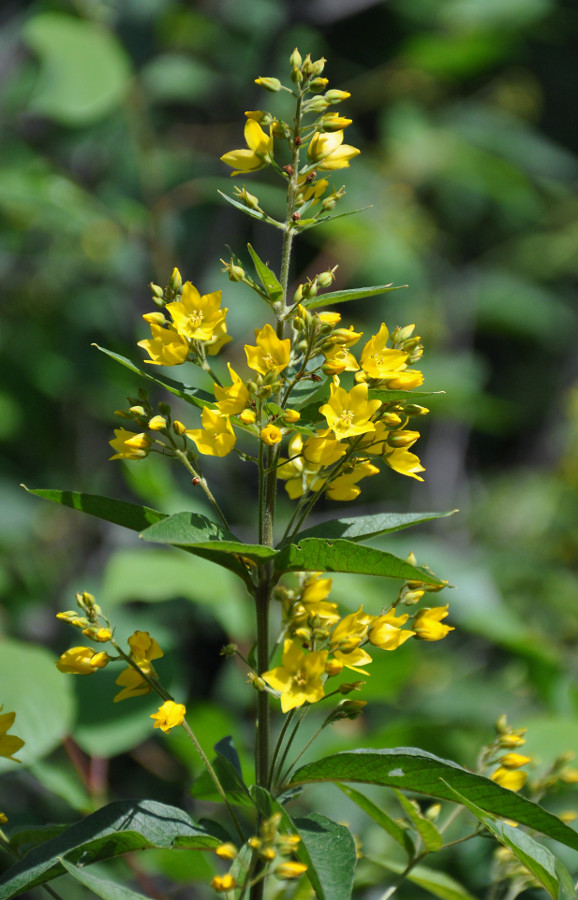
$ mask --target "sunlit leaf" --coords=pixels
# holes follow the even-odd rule
[[[447,512],[403,513],[386,513],[370,516],[362,516],[330,520],[311,527],[297,534],[292,541],[296,543],[305,538],[314,537],[321,537],[327,539],[340,538],[355,542],[365,539],[369,539],[384,534],[398,531],[440,518],[444,518],[452,515],[458,510],[452,510]]]
[[[308,866],[307,875],[316,893],[318,900],[350,900],[353,886],[353,877],[357,859],[354,840],[348,828],[335,822],[320,814],[315,813],[292,821],[301,839],[298,852],[299,859]]]
[[[468,771],[452,761],[444,760],[424,751],[413,748],[399,748],[388,750],[362,749],[340,753],[303,766],[294,773],[289,786],[310,782],[327,781],[349,781],[376,784],[417,792],[434,798],[456,801],[455,791],[488,813],[524,824],[574,849],[578,849],[578,834],[559,819],[539,806],[487,778]]]
[[[408,287],[408,285],[395,285],[391,284],[378,285],[362,288],[349,289],[327,293],[317,296],[313,299],[303,301],[303,305],[309,309],[313,309],[344,302],[357,300],[386,293]]]

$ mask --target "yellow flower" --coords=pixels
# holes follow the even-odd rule
[[[390,432],[383,421],[380,420],[375,423],[375,432],[368,434],[361,440],[360,445],[363,449],[363,451],[371,455],[383,455],[386,449],[390,452],[391,448],[386,443],[388,437]]]
[[[366,433],[375,431],[375,425],[369,420],[381,406],[381,400],[368,400],[368,388],[366,384],[358,384],[348,392],[340,386],[339,378],[335,376],[331,385],[329,402],[321,406],[319,410],[325,417],[328,425],[333,431],[338,440]]]
[[[281,692],[281,709],[285,713],[294,708],[302,706],[305,702],[314,703],[322,699],[324,695],[323,678],[328,651],[305,652],[293,640],[285,640],[282,665],[262,674],[263,679],[273,688]]]
[[[340,322],[342,317],[340,313],[328,311],[317,313],[318,319],[324,324],[328,324],[332,326],[336,325]]]
[[[359,667],[367,665],[372,662],[372,657],[366,651],[359,647],[348,651],[342,650],[335,650],[334,655],[335,659],[342,663],[346,667],[362,674],[366,675],[370,674],[364,669]]]
[[[298,878],[307,871],[307,865],[297,861],[286,861],[281,863],[275,868],[274,873],[277,878],[284,880]]]
[[[220,158],[223,162],[236,170],[231,173],[232,176],[243,173],[257,171],[270,163],[273,155],[273,149],[274,141],[271,127],[268,136],[255,119],[248,118],[244,130],[244,136],[248,149],[240,149],[228,152]]]
[[[349,167],[349,161],[361,152],[351,145],[343,144],[344,134],[343,129],[330,133],[323,133],[315,132],[311,139],[308,149],[308,156],[311,162],[315,164],[317,169],[328,170],[334,170]]]
[[[225,388],[215,384],[213,385],[214,393],[217,400],[216,406],[222,414],[227,416],[240,414],[247,407],[250,401],[250,396],[249,391],[245,384],[239,375],[235,372],[230,363],[227,364],[232,381],[232,386]]]
[[[221,350],[223,346],[233,339],[227,334],[226,320],[223,318],[215,328],[211,339],[205,343],[205,348],[208,355],[214,356]],[[227,312],[226,308],[223,312]]]
[[[136,631],[128,640],[131,651],[131,656],[134,661],[145,674],[156,678],[156,673],[151,661],[163,657],[163,652],[156,641],[148,632]],[[124,699],[148,694],[152,689],[141,673],[130,665],[118,675],[115,683],[123,688],[114,698],[114,702],[118,702]]]
[[[357,611],[343,618],[333,631],[331,638],[331,649],[337,649],[347,652],[356,648],[367,637],[368,629],[373,619],[371,615],[363,612],[362,604]]]
[[[331,429],[327,429],[318,432],[315,436],[308,437],[303,446],[303,456],[308,462],[325,467],[329,466],[341,459],[346,452],[346,447],[337,440],[331,436]]]
[[[416,633],[408,629],[402,630],[401,626],[405,624],[410,615],[406,614],[396,617],[394,609],[386,614],[375,618],[371,623],[368,634],[369,641],[374,645],[382,649],[391,651],[396,649],[400,646],[408,639]]]
[[[104,643],[109,641],[112,636],[112,631],[108,628],[102,627],[90,626],[83,629],[82,634],[94,641]]]
[[[256,414],[254,410],[247,408],[242,411],[239,415],[239,420],[245,425],[251,425],[255,423],[256,419]]]
[[[263,442],[270,446],[274,445],[281,442],[283,437],[283,432],[279,427],[271,423],[270,423],[260,431],[260,437]]]
[[[214,876],[211,882],[211,886],[216,892],[223,893],[231,890],[236,887],[237,883],[236,879],[230,874],[228,873],[221,876],[218,875]]]
[[[271,325],[267,323],[261,330],[255,330],[257,346],[245,345],[248,366],[263,375],[273,372],[278,374],[289,365],[291,343],[290,339],[280,340]]]
[[[156,640],[150,636],[149,632],[135,631],[127,641],[131,649],[131,657],[139,664],[161,658],[164,654]]]
[[[381,380],[392,374],[405,369],[408,354],[401,350],[386,347],[389,334],[386,324],[382,324],[378,333],[367,342],[361,354],[360,360],[362,368],[370,378]]]
[[[185,434],[194,441],[199,452],[204,455],[223,457],[231,452],[236,442],[236,437],[228,417],[222,415],[204,406],[201,416],[203,429],[187,429]]]
[[[227,310],[220,307],[222,292],[217,291],[201,296],[196,287],[190,282],[186,282],[183,286],[183,290],[180,300],[167,304],[166,308],[170,313],[177,331],[182,338],[189,340],[210,341],[219,325],[225,320]]]
[[[227,842],[222,844],[218,847],[214,851],[216,855],[223,859],[232,860],[236,858],[237,854],[237,848],[231,842]]]
[[[425,608],[419,611],[416,615],[413,622],[413,629],[417,639],[429,641],[435,641],[443,639],[454,628],[440,622],[448,615],[448,604],[444,607]]]
[[[365,459],[357,462],[353,471],[340,475],[329,483],[326,493],[327,498],[333,500],[343,502],[354,500],[361,493],[361,489],[356,485],[359,481],[366,477],[378,474],[380,469]]]
[[[425,469],[421,464],[419,458],[408,450],[403,448],[396,448],[389,454],[384,457],[385,463],[395,471],[401,474],[414,478],[420,481],[424,480],[416,473],[425,471]]]
[[[139,341],[137,345],[146,350],[151,358],[145,363],[167,366],[175,366],[185,362],[189,352],[188,342],[172,326],[164,327],[158,324],[150,323],[152,339]]]
[[[514,791],[519,791],[523,786],[527,778],[527,773],[519,770],[512,770],[501,766],[489,777],[494,781],[504,788]]]
[[[105,651],[97,652],[91,648],[80,646],[71,648],[62,655],[56,663],[57,667],[62,673],[88,675],[93,674],[97,668],[104,668],[111,659]]]
[[[0,756],[17,762],[21,762],[13,756],[21,749],[25,742],[20,738],[13,735],[10,736],[6,734],[12,727],[14,723],[16,714],[15,712],[5,713],[0,715]],[[1,706],[0,711],[4,708]]]
[[[416,370],[407,370],[398,372],[387,378],[387,388],[393,390],[411,390],[419,386],[423,383],[424,379],[423,372]]]
[[[290,408],[286,408],[283,412],[282,416],[283,420],[287,424],[294,424],[300,419],[301,415],[299,411]]]
[[[322,573],[316,573],[308,577],[303,584],[301,591],[301,601],[306,604],[311,603],[316,603],[326,599],[330,593],[332,585],[332,578],[322,578]]]
[[[522,754],[511,752],[504,755],[500,761],[501,766],[508,769],[518,769],[525,765],[531,761],[531,757]]]
[[[114,451],[118,451],[108,459],[112,460],[117,459],[138,460],[146,457],[150,451],[152,445],[152,441],[145,432],[137,434],[122,428],[120,429],[114,429],[115,438],[108,442]]]
[[[165,733],[169,732],[172,728],[181,725],[185,719],[186,711],[186,707],[182,704],[178,704],[169,700],[160,706],[157,712],[149,717],[155,720],[154,728],[159,728]]]
[[[338,375],[345,371],[359,371],[359,365],[354,355],[344,346],[338,344],[323,352],[326,360],[323,366],[324,373],[330,375]]]

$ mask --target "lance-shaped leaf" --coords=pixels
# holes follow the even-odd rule
[[[68,874],[85,886],[93,893],[104,900],[150,900],[147,896],[133,890],[117,883],[102,879],[88,871],[83,867],[79,867],[72,864],[64,858],[60,858],[60,862]]]
[[[280,301],[283,295],[283,289],[275,274],[260,258],[252,246],[248,244],[248,249],[253,261],[258,276],[270,300],[274,303]]]
[[[388,292],[408,287],[408,285],[393,285],[393,282],[388,284],[332,292],[317,296],[311,300],[304,301],[303,305],[310,309],[314,309],[320,307],[344,302],[357,300],[372,296],[381,295]]]
[[[65,872],[60,858],[65,856],[69,862],[86,865],[136,850],[180,847],[201,850],[212,849],[220,844],[222,839],[194,822],[183,810],[154,801],[119,801],[110,804],[71,826],[58,836],[33,849],[21,860],[4,873],[0,879],[0,895],[3,900],[10,900],[35,886],[55,878]]]
[[[237,540],[233,534],[200,515],[188,512],[181,512],[170,516],[144,530],[140,535],[144,540],[182,547],[194,553],[198,551],[214,552],[218,556],[241,556],[256,560],[267,559],[275,556],[276,551],[263,545],[255,544],[246,544]],[[197,555],[205,555],[203,552]]]
[[[357,858],[354,840],[348,828],[333,821],[322,815],[314,813],[306,817],[295,819],[293,823],[301,839],[298,852],[299,859],[308,866],[307,875],[316,893],[318,900],[350,900],[353,886],[353,879]]]
[[[304,538],[317,537],[328,539],[340,538],[355,542],[376,537],[383,534],[395,532],[441,518],[453,515],[458,510],[452,510],[445,512],[402,513],[388,513],[369,516],[363,516],[330,520],[311,527],[297,534],[293,540],[295,544]]]
[[[165,514],[151,508],[102,496],[73,491],[66,491],[47,489],[30,489],[22,485],[27,492],[42,498],[83,512],[112,523],[136,531],[141,531],[166,518]]]
[[[275,226],[281,229],[284,227],[283,223],[278,222],[263,212],[258,210],[253,209],[238,201],[232,197],[219,190],[218,193],[230,204],[249,216],[263,222],[266,222]]]
[[[502,844],[509,848],[543,886],[554,900],[576,900],[577,896],[572,877],[565,866],[546,848],[526,833],[489,815],[460,791],[453,790],[455,800],[468,808]]]
[[[356,790],[349,785],[337,784],[338,787],[400,845],[405,849],[409,856],[413,856],[415,852],[415,848],[414,843],[408,831],[400,826],[392,817],[362,793]]]
[[[443,582],[426,570],[412,565],[390,553],[342,539],[326,540],[319,538],[306,538],[296,543],[287,544],[278,553],[274,560],[274,566],[278,572],[300,571],[344,572],[358,574],[365,574],[409,580],[421,581],[429,584],[442,585]]]
[[[201,409],[207,406],[214,407],[215,403],[214,397],[207,393],[194,387],[184,385],[173,379],[155,374],[154,369],[137,364],[122,355],[113,352],[96,344],[92,344],[95,348],[136,374],[160,386],[189,403]]]
[[[409,881],[421,887],[441,900],[476,900],[471,893],[453,878],[443,872],[417,865],[403,877]],[[404,873],[405,866],[388,859],[384,860],[368,857],[369,861],[377,864],[396,874]],[[385,900],[391,895],[389,888],[379,900]]]
[[[536,804],[499,785],[488,778],[473,773],[452,762],[415,748],[399,748],[385,750],[363,749],[342,752],[303,766],[294,773],[289,786],[310,782],[327,781],[347,781],[377,784],[421,793],[434,798],[457,802],[454,790],[486,812],[501,818],[514,820],[561,842],[574,849],[578,849],[578,834],[559,819]]]
[[[415,827],[421,838],[425,849],[431,852],[435,852],[443,846],[443,837],[434,824],[427,819],[414,805],[412,801],[406,797],[400,792],[395,789],[395,793],[406,814]]]
[[[231,736],[226,736],[214,746],[216,756],[211,763],[228,798],[231,802],[247,806],[254,806],[254,802],[244,781],[239,757]],[[221,797],[217,791],[212,779],[207,771],[204,770],[194,782],[191,792],[192,796],[205,800],[221,801]]]

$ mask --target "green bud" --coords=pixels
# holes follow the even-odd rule
[[[313,62],[312,67],[312,76],[320,76],[324,70],[326,59],[322,57],[321,58]],[[327,79],[324,79],[326,82],[327,84]]]
[[[146,416],[146,412],[143,406],[134,406],[130,407],[129,412],[132,416],[137,418]]]
[[[290,57],[289,61],[292,67],[296,67],[300,68],[302,64],[303,60],[298,48],[295,48]]]
[[[429,409],[424,407],[417,404],[408,404],[404,406],[404,413],[409,416],[421,416],[429,414]]]
[[[170,287],[173,292],[177,293],[181,291],[182,287],[182,277],[178,269],[175,267],[171,275],[169,283]]]
[[[232,643],[222,646],[220,653],[221,656],[230,657],[234,656],[237,652],[238,648],[236,644]]]
[[[163,288],[156,284],[151,282],[149,286],[150,286],[152,292],[153,298],[158,298],[162,300],[164,297],[164,293]]]
[[[334,280],[334,270],[331,270],[321,273],[317,276],[317,281],[318,285],[322,288],[326,288],[330,287]]]
[[[323,96],[318,95],[310,99],[305,105],[304,110],[306,113],[312,112],[324,112],[328,108],[329,104]]]
[[[324,96],[328,103],[333,104],[339,103],[351,96],[349,92],[335,89],[330,89],[332,90],[327,91]]]
[[[310,90],[314,92],[320,92],[324,90],[328,83],[328,79],[319,77],[314,77],[311,81],[309,85]]]
[[[312,74],[313,66],[310,54],[307,54],[301,66],[302,72],[305,78],[310,78]]]
[[[281,90],[282,85],[278,78],[270,77],[258,77],[255,81],[255,83],[262,87],[271,92],[277,92]]]

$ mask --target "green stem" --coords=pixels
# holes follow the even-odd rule
[[[198,483],[201,487],[210,503],[219,517],[224,526],[229,530],[229,525],[225,516],[202,474],[194,468],[185,452],[175,448],[175,454],[195,479],[199,479]]]
[[[201,759],[212,781],[228,812],[240,838],[244,842],[245,836],[235,813],[229,801],[217,775],[211,763],[194,733],[185,719],[181,725],[193,744]],[[155,677],[145,672],[131,656],[125,653],[112,637],[109,641],[123,660],[140,674],[144,681],[165,701],[175,701],[172,696]]]
[[[271,789],[276,761],[289,726],[295,714],[296,710],[292,709],[288,714],[283,725],[274,750],[271,762],[268,781],[268,787]]]

